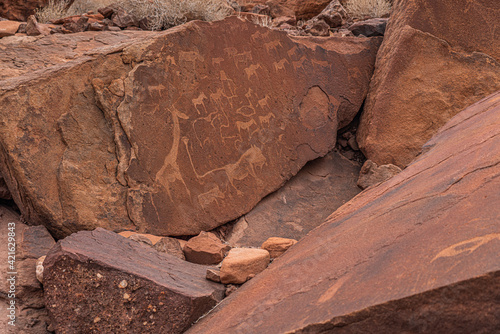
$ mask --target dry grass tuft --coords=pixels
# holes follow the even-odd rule
[[[164,29],[184,23],[195,19],[207,21],[221,20],[232,13],[232,8],[227,4],[226,0],[75,0],[73,4],[67,9],[67,0],[50,0],[47,6],[37,11],[36,16],[40,22],[44,23],[67,16],[84,14],[90,11],[97,12],[98,9],[109,5],[115,3],[140,20],[144,18],[148,19],[148,28],[152,30],[159,30]]]
[[[69,16],[76,15],[80,15],[92,11],[96,13],[99,8],[105,7],[117,1],[115,0],[75,0],[73,4],[68,7],[69,0],[49,0],[48,4],[44,7],[40,9],[37,9],[35,13],[38,21],[42,23],[47,23],[53,20]]]
[[[133,15],[139,19],[148,18],[148,28],[152,30],[159,30],[182,24],[188,21],[194,20],[213,21],[220,20],[228,16],[232,13],[232,8],[228,6],[226,0],[192,0],[188,1],[184,0],[121,0],[117,3]]]
[[[391,4],[386,0],[349,0],[344,6],[346,10],[350,16],[355,18],[374,17],[381,17],[390,13],[391,8]]]

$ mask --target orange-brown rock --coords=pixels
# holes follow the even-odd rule
[[[297,240],[277,237],[270,237],[272,238],[268,238],[262,245],[261,248],[267,250],[269,253],[271,258],[276,258],[283,254],[286,251],[297,242]]]
[[[229,245],[222,243],[220,239],[216,237],[213,233],[207,232],[201,232],[199,235],[192,238],[187,242],[183,249],[187,261],[194,263],[210,265],[213,264],[217,264],[221,262],[226,254],[231,248]]]
[[[270,259],[270,255],[268,251],[264,249],[248,248],[232,248],[229,252],[227,256],[222,263],[220,271],[220,279],[223,284],[241,284],[254,277],[268,267]]]
[[[318,14],[332,1],[330,0],[260,0],[236,0],[243,10],[251,10],[255,5],[264,4],[269,6],[272,17],[287,16],[295,16],[299,19],[309,19]]]
[[[157,235],[191,235],[217,227],[246,213],[265,196],[278,188],[308,161],[324,155],[333,148],[338,127],[346,126],[356,114],[365,96],[379,39],[349,38],[291,38],[284,33],[261,27],[236,17],[213,23],[192,22],[135,42],[94,50],[65,63],[17,78],[0,81],[0,168],[16,202],[26,218],[35,223],[44,223],[60,237],[75,231],[101,226],[113,230],[129,229]],[[54,44],[58,49],[58,37],[50,36]]]
[[[395,2],[383,44],[378,54],[376,69],[361,119],[357,136],[359,145],[365,156],[380,165],[391,163],[403,168],[414,159],[423,144],[448,120],[467,106],[500,89],[500,43],[491,42],[498,40],[498,32],[500,28],[500,2],[496,0],[471,1],[465,0],[446,0],[438,1],[411,0]]]
[[[125,231],[118,233],[118,234],[126,238],[130,238],[133,235],[140,235],[150,240],[151,244],[154,245],[162,239],[162,238],[163,237],[149,234],[139,234],[135,232],[131,231]]]
[[[299,240],[310,231],[323,223],[331,213],[357,195],[360,191],[356,183],[360,169],[360,165],[345,158],[338,152],[334,151],[323,157],[310,162],[296,175],[288,181],[277,191],[267,196],[253,208],[250,212],[239,218],[226,238],[230,245],[240,247],[245,246],[260,247],[269,237],[281,237]]]
[[[45,260],[43,277],[46,306],[49,311],[56,332],[90,333],[94,332],[147,333],[181,333],[222,299],[224,294],[224,286],[205,280],[207,267],[186,262],[167,254],[158,252],[152,248],[142,246],[115,233],[99,228],[91,232],[87,231],[78,232],[60,241],[48,254]]]
[[[499,228],[500,206],[500,137],[500,91],[468,108],[451,120],[427,143],[421,156],[403,171],[386,182],[365,191],[331,215],[325,223],[310,233],[258,275],[194,326],[187,333],[363,333],[392,333],[407,332],[444,333],[496,332],[500,324],[498,301],[500,290],[500,232]]]
[[[6,20],[7,21],[0,21],[0,38],[4,37],[9,36],[15,35],[18,30],[20,25],[21,25],[21,22],[14,21],[10,21]]]

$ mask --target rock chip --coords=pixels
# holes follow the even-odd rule
[[[361,189],[365,189],[371,186],[385,181],[389,179],[395,175],[401,172],[401,168],[394,165],[390,164],[379,166],[371,160],[367,160],[363,165],[360,172],[357,184]]]
[[[297,240],[277,237],[272,237],[268,239],[262,244],[261,248],[267,250],[269,253],[271,258],[276,258],[283,254],[286,251],[292,246],[297,243]]]
[[[8,36],[12,36],[15,35],[19,28],[19,27],[22,23],[23,22],[11,21],[5,20],[7,21],[0,21],[0,38]]]
[[[60,241],[49,253],[44,262],[44,285],[46,305],[53,320],[55,332],[147,332],[180,333],[186,330],[192,323],[218,303],[224,296],[224,286],[205,280],[206,267],[182,261],[170,255],[161,253],[149,247],[143,247],[112,232],[99,228],[91,232],[85,231],[74,234]]]
[[[187,332],[208,334],[229,332],[240,333],[369,333],[399,333],[405,327],[411,332],[444,333],[496,332],[500,323],[498,300],[500,288],[500,237],[498,219],[500,212],[500,190],[500,91],[471,106],[454,117],[425,145],[423,154],[402,172],[379,186],[368,189],[332,214],[325,223],[307,235],[260,274],[222,303]]]
[[[220,273],[220,269],[210,268],[208,268],[206,274],[206,279],[211,281],[219,283],[221,282]]]
[[[310,231],[323,223],[331,213],[357,195],[361,191],[356,184],[361,166],[347,159],[334,150],[324,157],[310,162],[295,176],[282,187],[262,200],[256,207],[237,221],[226,239],[230,245],[240,247],[245,246],[260,247],[269,237],[281,237],[299,240]]]
[[[37,21],[34,15],[28,16],[26,28],[26,34],[29,36],[48,35],[50,34],[50,30],[46,25],[40,24]]]
[[[130,36],[119,33],[83,33],[35,38],[29,52],[37,55],[41,44],[51,42],[50,48],[61,51],[57,55],[51,50],[47,62],[56,66],[33,64],[33,57],[7,52],[30,66],[16,67],[12,60],[6,62],[6,70],[23,74],[0,82],[0,168],[16,203],[25,217],[35,224],[44,224],[59,238],[79,230],[90,230],[98,226],[114,230],[134,229],[138,232],[172,236],[195,235],[204,230],[210,230],[235,219],[250,211],[261,199],[278,188],[301,169],[306,162],[325,155],[334,147],[337,129],[348,124],[358,112],[367,91],[380,38],[291,38],[285,33],[258,26],[234,16],[212,23],[196,21],[159,33],[140,32],[141,40],[106,46],[106,38]],[[89,36],[89,50],[83,51],[75,46],[82,36]],[[101,49],[90,48],[102,39],[104,43]],[[22,49],[17,43],[4,48]],[[62,54],[69,55],[71,62],[63,58]],[[28,70],[38,65],[39,72]],[[4,75],[2,61],[0,75]]]
[[[186,260],[190,262],[207,265],[220,263],[231,247],[229,245],[222,243],[220,239],[212,233],[208,232],[201,232],[199,235],[190,239],[183,248]]]
[[[43,284],[43,272],[44,270],[43,263],[46,257],[45,255],[44,255],[37,260],[36,265],[36,277],[39,282]]]
[[[220,278],[222,283],[227,284],[241,284],[258,274],[268,267],[270,256],[268,251],[263,249],[245,248],[232,248],[229,252],[226,258],[223,260],[220,272]]]
[[[393,164],[402,168],[409,164],[418,154],[423,144],[442,126],[452,117],[467,106],[500,89],[500,43],[491,43],[498,38],[498,32],[500,28],[500,2],[496,0],[487,0],[471,2],[467,0],[443,0],[439,1],[409,0],[395,2],[382,46],[378,54],[376,69],[370,85],[370,91],[363,110],[357,135],[358,143],[365,156],[379,165]]]
[[[185,260],[185,256],[181,244],[178,239],[167,237],[162,237],[154,246],[154,247],[157,251],[167,253],[176,257],[182,260]]]

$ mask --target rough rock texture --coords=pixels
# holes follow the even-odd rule
[[[253,210],[239,219],[226,239],[233,246],[250,246],[259,247],[270,237],[279,237],[290,238],[298,240],[305,236],[309,231],[323,223],[331,213],[357,195],[360,191],[356,183],[361,166],[345,158],[337,152],[331,152],[327,156],[315,160],[309,163],[294,177],[285,184],[282,188],[263,199]]]
[[[219,238],[212,233],[202,232],[199,235],[192,238],[187,242],[183,249],[187,261],[200,264],[207,264],[207,265],[220,263],[231,247],[227,244],[223,244]]]
[[[15,200],[26,218],[35,223],[43,223],[59,236],[99,226],[114,230],[132,229],[158,235],[191,235],[214,228],[246,213],[265,196],[278,188],[308,161],[324,155],[334,146],[337,128],[347,125],[355,115],[362,103],[373,68],[373,62],[380,39],[340,38],[317,39],[303,38],[292,39],[284,33],[261,27],[234,16],[222,21],[211,23],[194,21],[125,46],[103,48],[71,61],[37,73],[0,81],[0,167]]]
[[[153,247],[153,243],[152,242],[149,238],[142,234],[138,234],[136,233],[131,235],[127,238],[129,239],[147,246]]]
[[[49,321],[48,315],[44,305],[43,292],[42,287],[36,277],[36,263],[38,258],[46,254],[55,242],[44,226],[28,226],[21,222],[19,215],[10,209],[0,205],[0,256],[3,260],[0,264],[0,300],[1,308],[0,333],[29,333],[33,334],[48,333],[47,329]],[[7,325],[8,317],[5,313],[11,300],[15,300],[15,327]],[[16,233],[13,237],[15,241],[15,255],[9,253],[9,249],[14,246],[8,239],[10,233]],[[14,275],[15,289],[11,292],[9,281]],[[15,293],[15,299],[9,297],[11,293]],[[13,272],[17,274],[9,274]]]
[[[21,22],[13,21],[0,21],[0,38],[8,36],[11,36],[15,34],[19,28],[21,24]]]
[[[165,237],[161,239],[154,245],[154,247],[158,252],[162,252],[167,253],[176,257],[182,260],[185,260],[185,256],[183,250],[180,243],[178,239],[167,237]]]
[[[384,181],[388,179],[401,172],[400,168],[394,165],[390,164],[379,166],[371,160],[367,160],[363,165],[360,172],[357,184],[361,189],[365,189],[371,186]]]
[[[33,14],[36,8],[40,8],[46,5],[50,0],[2,0],[0,3],[0,17],[2,17],[11,20],[22,21],[26,21],[29,16]],[[74,1],[72,0],[66,1],[69,5]]]
[[[377,58],[376,71],[370,85],[370,91],[366,101],[357,135],[359,145],[366,157],[380,165],[390,163],[403,167],[413,160],[424,143],[448,120],[467,106],[500,89],[500,43],[494,43],[500,39],[500,0],[469,1],[465,0],[444,0],[438,1],[410,0],[395,2],[384,40]]]
[[[349,26],[348,29],[356,36],[362,35],[366,37],[380,36],[384,36],[388,20],[387,18],[372,18],[364,21],[356,22]]]
[[[270,13],[273,17],[284,16],[295,16],[299,19],[309,19],[318,14],[332,1],[330,0],[260,0],[236,0],[243,10],[251,10],[255,6],[261,4],[267,5],[270,9]]]
[[[499,231],[500,205],[500,191],[500,92],[468,108],[454,118],[426,144],[424,153],[406,169],[385,183],[365,191],[331,215],[325,223],[310,233],[270,265],[267,270],[246,284],[193,327],[188,333],[327,333],[405,332],[420,333],[446,333],[497,332],[500,325],[500,310],[497,305],[500,295],[500,235]]]
[[[245,248],[232,248],[222,263],[220,271],[220,278],[222,283],[227,284],[241,284],[252,278],[267,268],[270,260],[270,255],[268,251],[263,249]]]
[[[44,262],[44,280],[45,300],[56,332],[67,332],[90,333],[94,332],[169,333],[180,333],[187,329],[191,324],[223,298],[224,289],[222,285],[207,281],[205,277],[207,267],[193,264],[180,260],[170,255],[161,253],[149,247],[145,247],[111,232],[99,228],[91,232],[85,231],[74,234],[60,241],[49,253]]]
[[[297,242],[297,240],[277,237],[272,237],[268,239],[262,244],[261,248],[267,250],[269,253],[271,258],[276,258],[283,254],[286,251]]]

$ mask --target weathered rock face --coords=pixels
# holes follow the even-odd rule
[[[257,0],[235,0],[245,10],[251,10],[255,6],[261,4],[266,4],[270,9],[270,13],[273,17],[282,16],[295,16],[299,19],[308,19],[320,13],[332,0]]]
[[[30,333],[34,334],[49,333],[47,329],[49,321],[48,313],[44,307],[43,290],[36,277],[36,263],[38,258],[46,254],[55,242],[44,226],[28,226],[21,222],[19,215],[10,209],[0,205],[0,245],[0,257],[5,260],[0,264],[0,298],[1,310],[0,333]],[[11,306],[11,301],[15,301],[12,311],[7,308]],[[8,321],[13,321],[15,326],[8,325]],[[15,248],[14,254],[8,253]],[[9,241],[9,236],[15,239]],[[14,318],[8,317],[14,314]],[[16,287],[11,288],[11,284]]]
[[[130,240],[103,229],[97,229],[91,232],[85,231],[74,234],[60,241],[49,253],[44,262],[44,278],[45,301],[56,332],[116,332],[181,333],[223,298],[224,286],[205,280],[207,267],[186,262],[173,256],[158,252],[152,248],[142,246]]]
[[[366,157],[380,165],[390,163],[403,167],[413,160],[424,143],[449,119],[467,106],[500,89],[500,43],[491,43],[499,38],[498,33],[500,26],[500,2],[496,0],[488,0],[471,2],[466,0],[448,0],[438,1],[413,0],[409,1],[397,1],[394,6],[382,46],[378,54],[376,69],[361,119],[358,134],[358,142]]]
[[[309,163],[295,176],[286,183],[282,188],[263,199],[256,207],[239,219],[226,239],[233,246],[248,246],[259,247],[270,237],[281,237],[299,240],[314,228],[320,225],[331,213],[357,195],[360,191],[356,184],[360,169],[359,165],[345,158],[337,152],[331,152],[327,156],[315,160]]]
[[[324,155],[334,146],[337,128],[349,124],[363,102],[380,39],[338,38],[321,39],[305,38],[290,39],[286,34],[261,27],[235,17],[226,20],[212,23],[194,22],[174,28],[132,45],[96,50],[63,65],[56,66],[35,77],[30,75],[1,82],[0,101],[0,140],[1,150],[0,167],[16,202],[25,216],[35,223],[44,223],[60,236],[79,230],[100,226],[115,230],[133,229],[158,235],[191,235],[211,229],[245,214],[262,198],[279,187],[308,161]]]
[[[249,282],[193,327],[188,333],[219,333],[228,331],[242,333],[307,333],[330,332],[348,333],[359,332],[413,332],[495,332],[500,324],[500,311],[497,306],[500,288],[500,239],[499,228],[500,206],[494,205],[500,201],[500,91],[465,110],[454,118],[425,146],[424,153],[406,169],[383,184],[367,190],[332,214],[325,223],[310,233],[270,265],[268,269]]]

